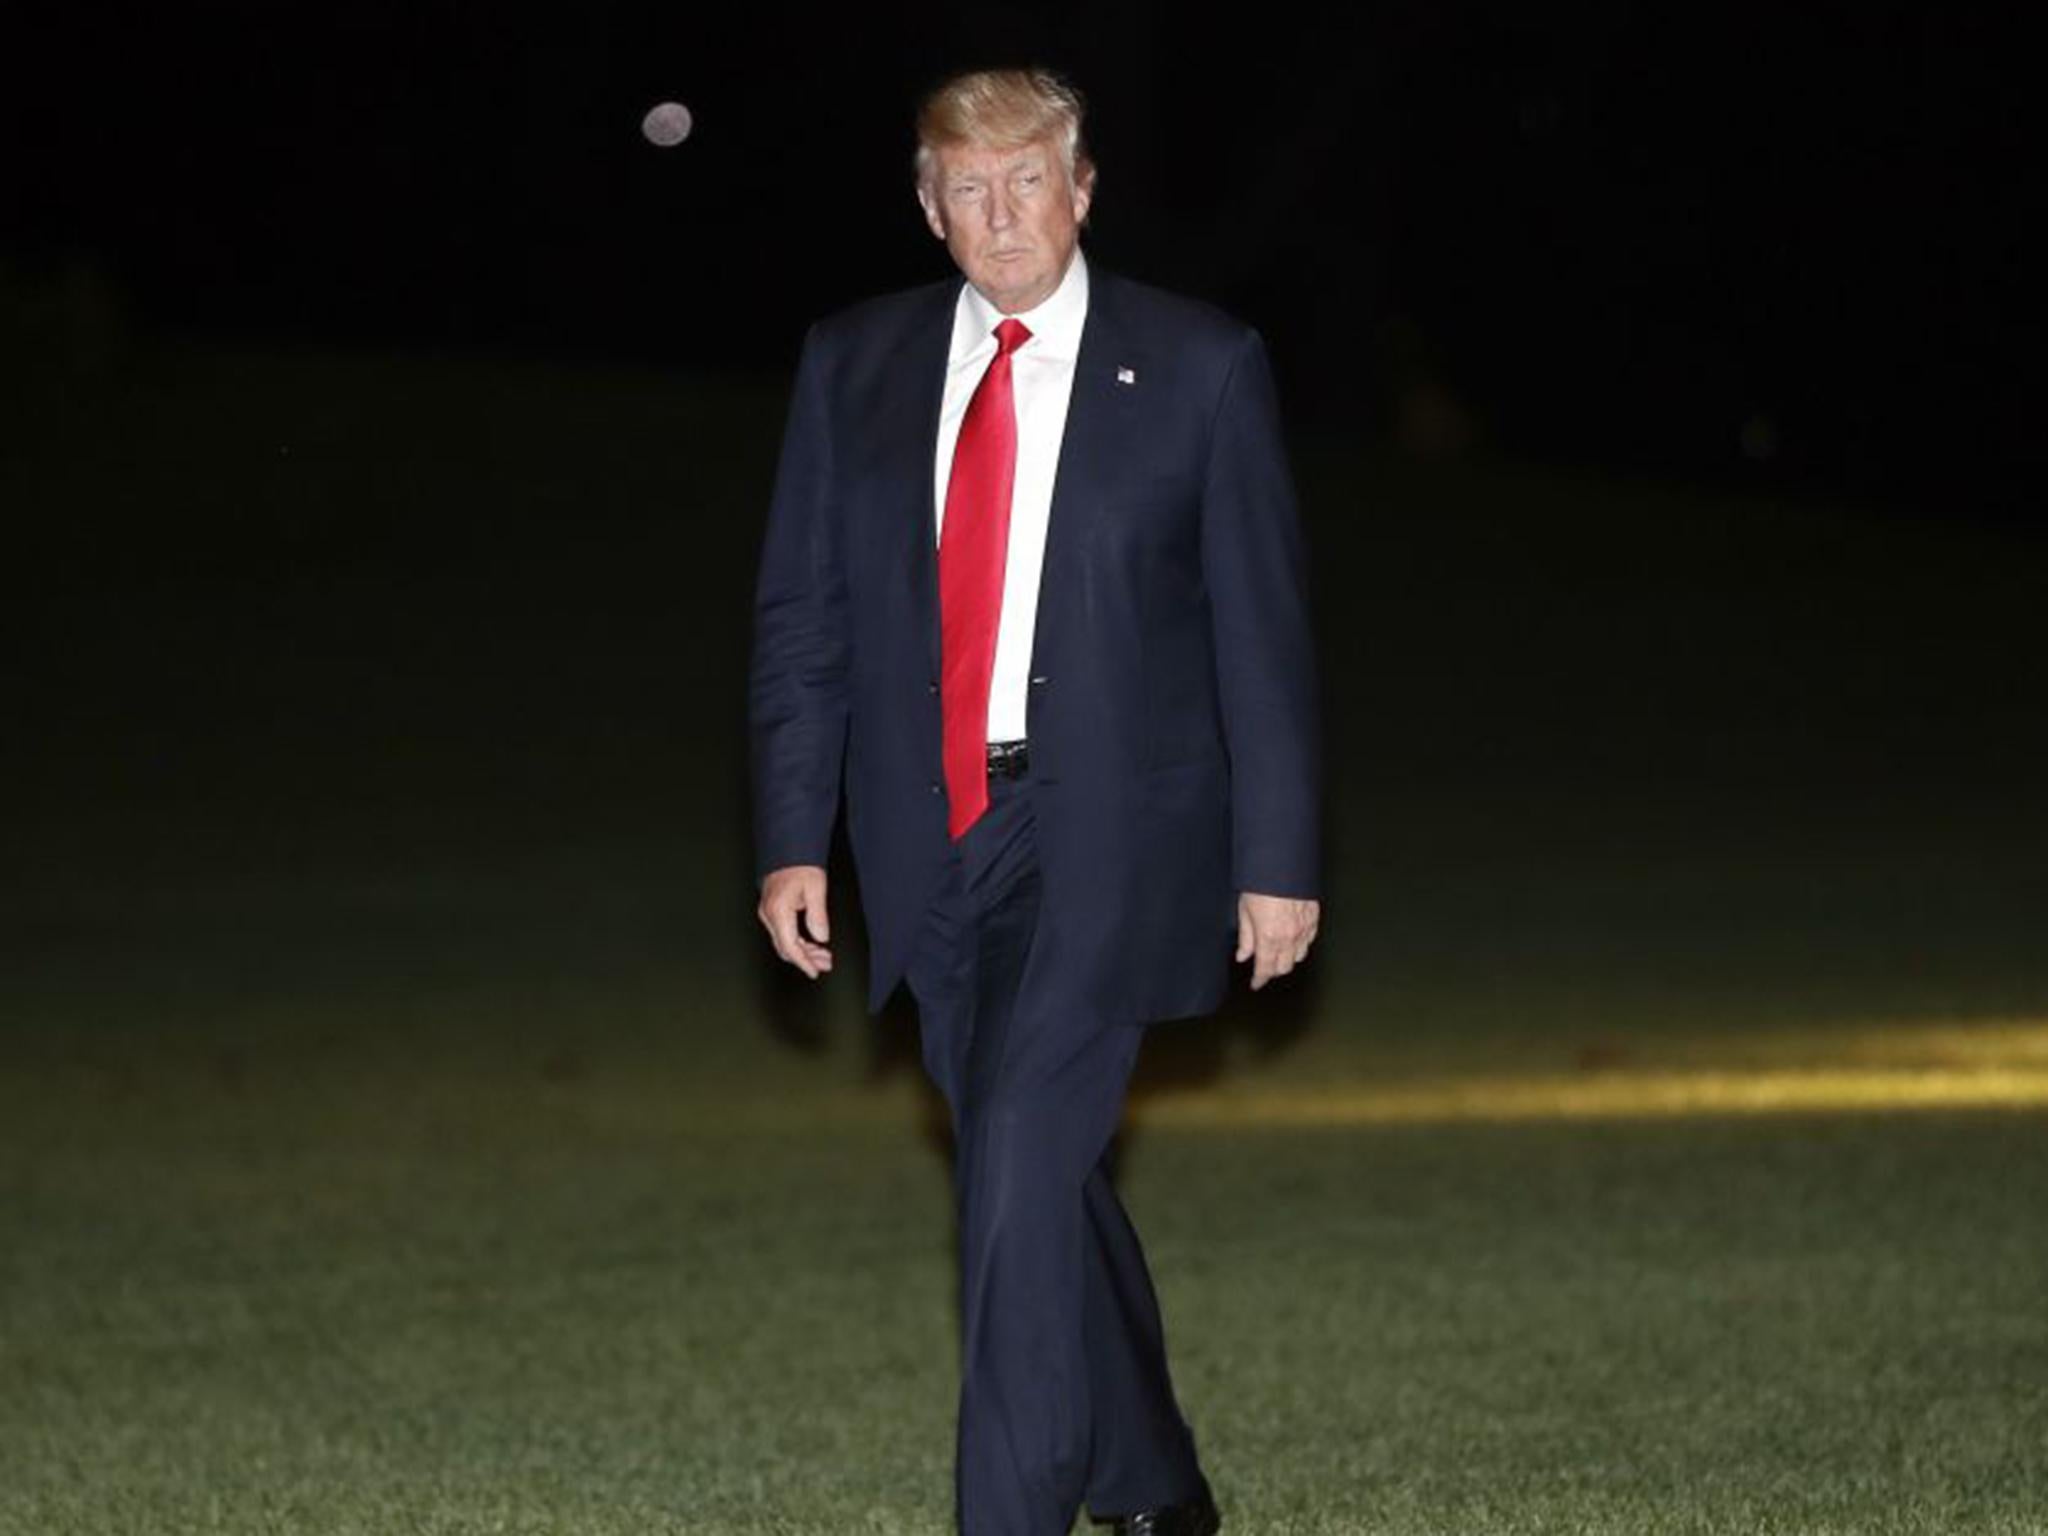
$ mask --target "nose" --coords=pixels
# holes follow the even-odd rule
[[[998,186],[992,192],[988,202],[988,215],[991,229],[1004,230],[1016,221],[1016,213],[1007,187]]]

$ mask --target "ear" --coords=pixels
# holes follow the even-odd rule
[[[928,226],[935,237],[943,241],[946,237],[945,226],[936,201],[927,187],[920,184],[915,190]]]
[[[1092,200],[1096,177],[1095,167],[1091,161],[1084,160],[1076,167],[1073,191],[1074,216],[1076,224],[1085,223]]]

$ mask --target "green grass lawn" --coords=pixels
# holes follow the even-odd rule
[[[215,1056],[135,1049],[125,1078],[72,1057],[8,1079],[0,1141],[0,1268],[6,1299],[0,1361],[0,1530],[61,1536],[156,1532],[943,1532],[949,1529],[955,1334],[945,1154],[922,1111],[777,1126],[703,1101],[681,1052],[563,1068],[537,1053],[399,1064],[331,1051],[308,1073],[257,1051],[232,1076]],[[1123,1184],[1156,1268],[1181,1395],[1232,1528],[1244,1532],[2029,1531],[2048,1520],[2047,1124],[2039,1113],[1711,1117],[1180,1130],[1143,1126],[1142,1102],[1124,1141]]]

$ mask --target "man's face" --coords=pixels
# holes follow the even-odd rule
[[[1085,169],[1080,187],[1071,184],[1056,146],[1049,137],[1021,148],[992,149],[966,143],[937,149],[935,175],[918,193],[932,233],[944,240],[952,257],[970,282],[1000,311],[1012,314],[1030,309],[1050,295],[1063,277],[1089,206],[1093,177]]]

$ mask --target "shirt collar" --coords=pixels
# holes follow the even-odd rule
[[[1055,290],[1035,307],[1016,315],[1032,333],[1020,349],[1020,354],[1071,359],[1077,356],[1088,300],[1087,263],[1077,242],[1065,273]],[[957,364],[979,350],[995,351],[994,329],[1004,317],[971,282],[963,282],[955,314],[949,361]]]

